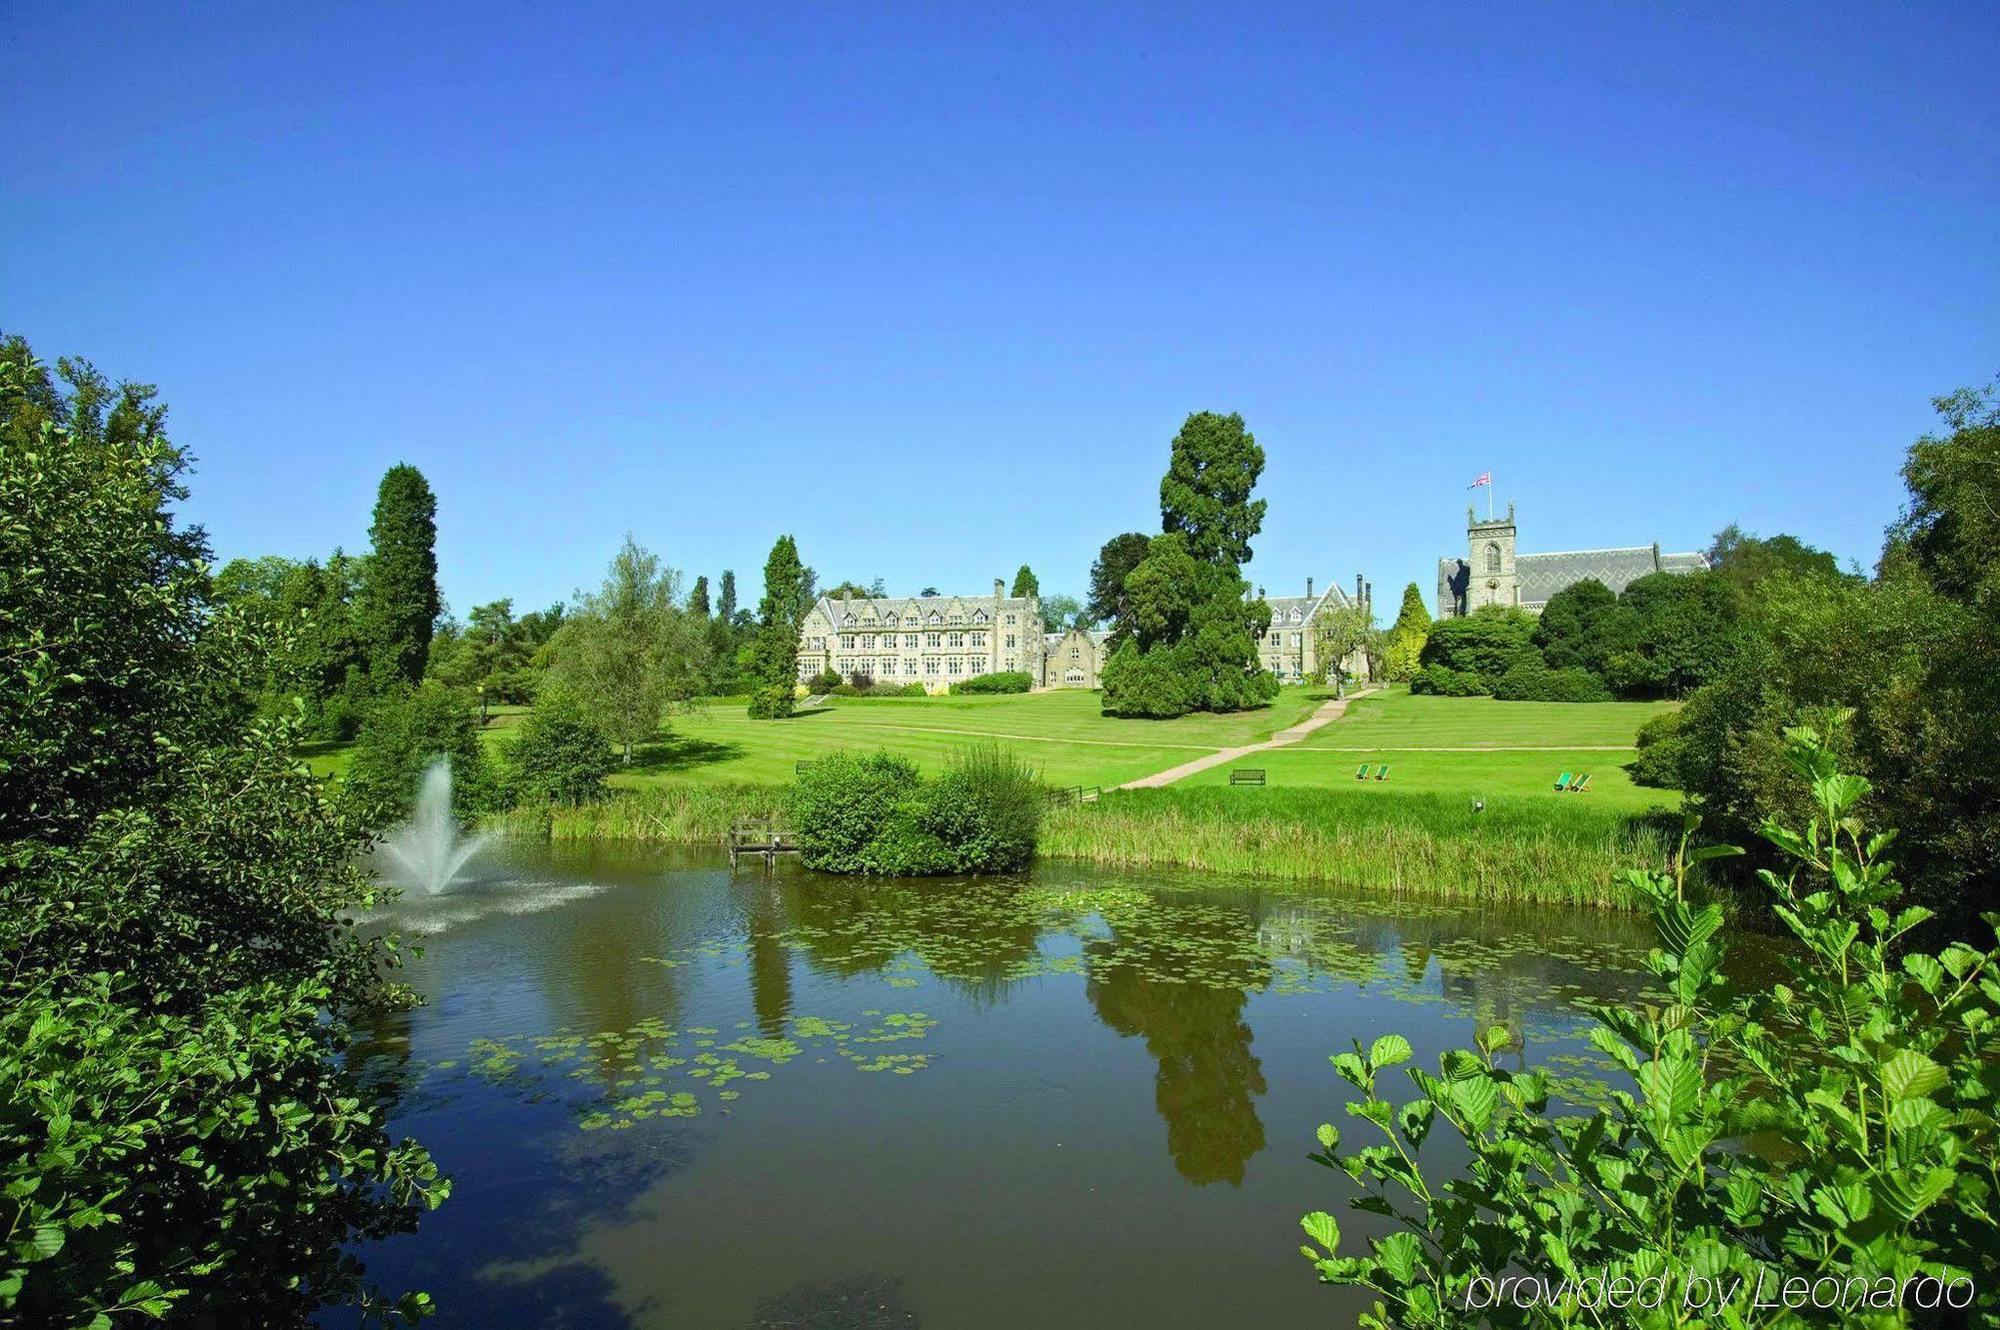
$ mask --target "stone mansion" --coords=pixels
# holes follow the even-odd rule
[[[882,683],[920,683],[929,691],[943,691],[953,683],[978,675],[1006,671],[1025,671],[1042,684],[1045,641],[1038,596],[1007,597],[1004,583],[996,578],[991,596],[939,596],[888,598],[819,598],[802,620],[798,668],[801,682],[830,671],[845,678],[860,674]]]
[[[1003,581],[995,580],[992,595],[818,599],[802,619],[797,676],[802,683],[830,671],[848,679],[860,674],[881,683],[921,683],[927,691],[938,692],[975,675],[1011,671],[1028,672],[1037,688],[1098,688],[1110,634],[1076,627],[1061,633],[1044,633],[1039,597],[1007,597]],[[1315,595],[1313,579],[1308,579],[1304,596],[1265,597],[1272,610],[1271,628],[1257,641],[1258,661],[1286,683],[1317,677],[1318,662],[1313,620],[1326,609],[1370,602],[1372,588],[1358,576],[1352,599],[1334,585]],[[1366,659],[1359,653],[1348,662],[1350,677],[1366,677]]]
[[[1463,558],[1448,556],[1439,561],[1436,609],[1437,618],[1457,617],[1490,605],[1515,607],[1537,614],[1556,592],[1585,579],[1596,579],[1617,595],[1635,580],[1656,572],[1685,573],[1708,568],[1706,556],[1696,552],[1662,553],[1659,544],[1535,554],[1517,554],[1515,508],[1510,501],[1505,517],[1481,519],[1468,507],[1467,554]]]

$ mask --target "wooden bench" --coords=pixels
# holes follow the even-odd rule
[[[1242,785],[1263,787],[1266,783],[1266,771],[1262,769],[1249,769],[1233,769],[1229,776],[1229,784],[1233,786]]]

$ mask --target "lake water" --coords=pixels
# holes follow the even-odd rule
[[[1516,1031],[1527,1059],[1580,1077],[1595,1074],[1581,1006],[1639,992],[1648,926],[1620,916],[1424,905],[1152,874],[1057,868],[1006,881],[869,882],[823,878],[790,866],[732,872],[715,854],[600,847],[570,850],[508,846],[480,869],[483,882],[385,911],[426,947],[407,975],[429,1003],[391,1019],[361,1051],[398,1094],[394,1131],[424,1140],[457,1189],[420,1230],[358,1251],[385,1288],[426,1288],[440,1303],[437,1326],[562,1327],[1199,1327],[1351,1324],[1361,1297],[1321,1286],[1298,1251],[1300,1213],[1325,1207],[1354,1235],[1377,1221],[1346,1210],[1347,1179],[1307,1161],[1318,1122],[1338,1122],[1351,1143],[1366,1138],[1327,1056],[1390,1031],[1410,1037],[1422,1066],[1494,1023]]]

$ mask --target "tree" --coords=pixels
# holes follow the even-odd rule
[[[415,688],[400,688],[375,700],[359,733],[350,767],[340,787],[343,801],[365,827],[380,830],[404,816],[413,804],[425,770],[441,757],[450,763],[454,810],[465,819],[495,809],[499,793],[478,730],[478,713],[468,693],[431,679]]]
[[[918,594],[920,598],[929,597],[935,597],[941,595],[940,589],[934,585],[927,585],[922,588]]]
[[[1951,432],[1944,436],[1926,435],[1911,446],[1902,472],[1909,494],[1907,507],[1891,531],[1891,544],[1884,556],[1905,555],[1924,579],[1946,598],[1990,613],[2000,602],[2000,447],[2000,379],[1981,390],[1964,389],[1933,400],[1933,405]]]
[[[434,625],[442,608],[437,584],[436,537],[436,500],[422,473],[412,465],[399,464],[390,468],[381,480],[370,533],[372,552],[367,568],[364,625],[375,679],[384,688],[397,683],[415,685],[423,676]]]
[[[1614,689],[1623,695],[1679,697],[1719,675],[1738,645],[1740,600],[1725,580],[1705,570],[1686,574],[1654,573],[1636,580],[1621,593],[1616,611],[1600,617],[1596,629],[1615,637],[1604,658],[1603,674]]]
[[[717,618],[733,624],[738,610],[736,580],[733,570],[725,569],[721,575],[719,598],[717,608]]]
[[[707,636],[679,606],[679,573],[627,536],[598,592],[580,596],[577,608],[568,615],[553,644],[551,680],[582,708],[589,719],[621,748],[624,761],[629,764],[635,744],[657,738],[669,706],[695,696],[707,658]]]
[[[1269,605],[1250,598],[1238,566],[1250,558],[1249,540],[1260,530],[1265,503],[1249,498],[1263,465],[1263,454],[1237,415],[1191,414],[1171,445],[1169,467],[1161,486],[1162,535],[1151,540],[1144,557],[1123,580],[1132,631],[1111,654],[1101,674],[1104,712],[1115,715],[1167,717],[1193,710],[1236,710],[1268,703],[1278,690],[1275,677],[1257,665],[1256,637],[1270,625]]]
[[[1419,659],[1422,669],[1437,668],[1475,679],[1478,692],[1491,692],[1491,683],[1521,660],[1534,658],[1533,636],[1536,625],[1534,617],[1518,609],[1487,605],[1468,615],[1441,620],[1432,625]]]
[[[691,614],[704,621],[712,617],[708,579],[705,574],[696,578],[689,596],[688,609]]]
[[[20,338],[0,338],[0,857],[0,1180],[11,1238],[0,1249],[0,1320],[11,1325],[72,1326],[148,1320],[207,1325],[309,1324],[316,1304],[353,1305],[368,1295],[353,1244],[414,1227],[417,1212],[449,1191],[420,1147],[387,1136],[381,1098],[352,1075],[345,1057],[358,1017],[407,997],[391,980],[398,953],[352,921],[386,896],[359,864],[366,842],[296,759],[304,733],[292,709],[259,720],[244,701],[243,682],[271,674],[271,626],[211,597],[201,532],[178,524],[186,462],[148,385],[109,386],[85,361],[63,361],[51,376]]]
[[[1267,503],[1249,498],[1264,466],[1264,454],[1240,416],[1201,412],[1190,414],[1172,443],[1169,468],[1160,486],[1163,532],[1186,535],[1189,553],[1200,562],[1238,566],[1251,561],[1250,539],[1260,530]]]
[[[1350,602],[1342,605],[1325,607],[1313,616],[1309,629],[1313,635],[1317,682],[1339,685],[1351,676],[1347,668],[1347,661],[1359,651],[1369,661],[1381,653],[1382,633],[1375,627],[1371,612],[1362,604]]]
[[[1077,597],[1063,593],[1057,593],[1040,600],[1040,608],[1044,631],[1051,633],[1065,631],[1074,626],[1086,626],[1089,622],[1082,603]]]
[[[1383,678],[1391,682],[1407,682],[1413,677],[1430,631],[1431,619],[1421,591],[1415,582],[1406,585],[1397,618],[1387,634],[1383,646],[1384,663]]]
[[[836,600],[845,598],[868,599],[882,595],[883,582],[878,578],[873,584],[866,586],[851,580],[845,581],[825,590],[822,594],[827,598]]]
[[[1786,533],[1764,539],[1746,532],[1733,522],[1715,535],[1707,555],[1710,569],[1730,583],[1740,592],[1753,595],[1755,587],[1766,578],[1781,572],[1831,580],[1846,577],[1833,554],[1813,547]]]
[[[614,765],[610,739],[589,717],[583,706],[559,692],[540,703],[521,725],[516,740],[505,749],[514,797],[523,802],[553,803],[571,806],[595,799],[603,792],[604,780]]]
[[[1582,667],[1602,677],[1611,650],[1626,643],[1616,642],[1604,631],[1606,618],[1615,613],[1619,598],[1599,580],[1586,578],[1561,589],[1549,598],[1535,627],[1533,639],[1547,665],[1553,669]]]
[[[1028,565],[1024,563],[1017,571],[1013,580],[1010,595],[1015,598],[1035,597],[1039,595],[1039,581]]]
[[[759,606],[748,713],[752,718],[777,719],[792,715],[797,674],[797,656],[800,625],[815,596],[813,572],[802,563],[792,536],[780,535],[766,562],[763,595]]]
[[[1091,570],[1086,615],[1092,622],[1109,625],[1110,643],[1114,649],[1129,631],[1129,604],[1125,591],[1125,581],[1132,571],[1147,555],[1151,538],[1142,533],[1131,532],[1115,536],[1104,544]]]

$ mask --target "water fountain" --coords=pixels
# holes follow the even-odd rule
[[[399,869],[397,879],[420,888],[434,896],[450,887],[462,869],[489,839],[483,832],[461,840],[452,804],[452,780],[449,759],[440,755],[425,770],[413,815],[380,846]]]

